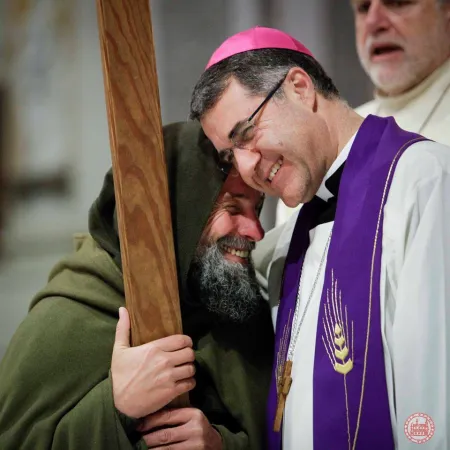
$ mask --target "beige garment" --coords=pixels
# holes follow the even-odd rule
[[[399,126],[407,130],[421,134],[430,139],[450,146],[450,59],[448,61],[417,86],[406,93],[395,97],[383,97],[376,94],[375,99],[359,107],[355,110],[364,117],[371,113],[383,117],[394,116]]]
[[[376,94],[373,100],[357,108],[356,112],[365,117],[370,114],[377,115],[384,117],[394,116],[400,127],[412,132],[421,134],[428,138],[443,144],[450,146],[450,59],[440,67],[421,83],[413,89],[402,95],[391,97],[384,97]],[[279,199],[276,214],[276,226],[283,223],[300,207],[294,208],[286,207],[283,202]]]

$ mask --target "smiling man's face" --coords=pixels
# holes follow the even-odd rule
[[[356,40],[358,55],[365,70],[380,93],[386,95],[397,95],[407,91],[418,84],[450,57],[450,2],[435,0],[352,0],[355,17]]]
[[[202,236],[188,275],[188,283],[191,296],[202,303],[210,312],[223,320],[242,323],[248,320],[261,309],[263,303],[256,278],[255,270],[251,260],[251,252],[254,248],[257,241],[261,240],[264,235],[259,219],[259,214],[263,199],[261,193],[245,184],[237,172],[233,169],[225,182],[216,202]]]
[[[292,67],[284,80],[283,87],[283,97],[269,101],[255,119],[255,130],[250,139],[244,146],[235,146],[230,138],[230,132],[240,123],[248,118],[262,102],[264,95],[253,95],[235,79],[230,80],[227,87],[213,108],[207,111],[200,120],[203,130],[220,154],[232,153],[232,162],[244,181],[250,186],[268,195],[281,198],[287,206],[293,207],[311,200],[319,188],[328,168],[336,157],[336,143],[327,123],[325,115],[318,111],[317,104],[319,96],[309,75],[300,67]]]
[[[217,244],[222,252],[225,259],[238,263],[244,264],[248,262],[249,255],[255,244],[263,238],[264,232],[259,219],[259,214],[263,199],[261,193],[247,185],[234,168],[228,176],[217,199],[202,235],[200,245]]]

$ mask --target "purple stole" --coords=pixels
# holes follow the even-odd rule
[[[397,162],[408,146],[425,138],[399,128],[393,118],[383,118],[368,116],[359,129],[344,168],[340,183],[335,220],[327,260],[317,328],[313,382],[313,428],[314,450],[394,450],[394,444],[388,399],[381,331],[380,300],[380,279],[383,229],[383,211]],[[277,391],[286,358],[303,260],[309,245],[309,231],[320,209],[319,202],[315,199],[301,208],[295,227],[285,265],[282,293],[277,317],[274,366],[268,404],[268,449],[280,450],[282,433],[273,431],[277,402]],[[301,350],[301,341],[295,345]]]

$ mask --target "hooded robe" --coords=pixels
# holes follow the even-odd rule
[[[117,450],[146,449],[146,444],[135,430],[136,421],[118,412],[114,405],[110,368],[119,307],[125,305],[124,291],[112,174],[111,170],[106,176],[100,195],[91,208],[89,219],[89,235],[77,238],[75,251],[57,264],[50,273],[48,284],[33,299],[28,314],[15,333],[0,366],[0,449],[5,450]],[[268,305],[263,304],[260,313],[243,325],[220,322],[205,309],[197,299],[190,297],[187,288],[187,274],[202,232],[224,180],[214,161],[216,153],[196,123],[179,123],[163,127],[183,328],[183,332],[193,339],[196,356],[196,387],[190,394],[191,405],[200,408],[222,437],[225,449],[264,449],[264,417],[272,364],[273,332]]]

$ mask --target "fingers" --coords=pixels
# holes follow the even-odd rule
[[[162,410],[148,416],[142,420],[137,430],[142,432],[146,431],[147,432],[155,428],[158,428],[164,426],[168,426],[181,425],[189,421],[192,415],[192,411],[195,408],[177,408],[173,409],[168,409]]]
[[[177,335],[171,336],[138,346],[130,348],[130,318],[126,309],[120,308],[111,363],[114,402],[117,409],[128,416],[139,418],[159,410],[180,395],[190,391],[196,386],[193,377],[195,370],[192,363],[195,355],[192,349],[192,339],[184,335]]]
[[[204,449],[208,448],[200,442],[198,443],[194,441],[190,440],[185,440],[181,442],[179,441],[176,442],[172,441],[168,444],[158,445],[160,444],[153,444],[153,437],[154,436],[150,435],[143,436],[144,441],[149,449],[154,450],[183,450]],[[167,431],[166,429],[161,431]],[[174,435],[173,431],[171,434]]]
[[[187,347],[180,350],[173,352],[170,354],[171,360],[174,366],[179,366],[188,363],[193,363],[195,360],[195,354],[192,348]]]
[[[188,379],[194,376],[196,371],[195,365],[191,363],[187,363],[189,364],[184,364],[180,366],[175,367],[173,370],[173,377],[174,381],[178,381]]]
[[[189,379],[184,379],[176,382],[175,386],[175,390],[176,394],[174,398],[179,396],[184,393],[188,392],[195,388],[196,384],[196,382],[195,378],[187,378]]]
[[[128,311],[123,307],[119,307],[119,320],[116,327],[115,343],[114,345],[115,347],[128,348],[130,347],[130,321]]]
[[[189,336],[183,335],[170,335],[172,336],[165,337],[154,341],[149,344],[166,352],[174,352],[186,348],[192,348],[193,344],[192,340]]]
[[[156,448],[169,444],[176,444],[172,447],[178,449],[189,448],[204,448],[201,446],[192,446],[196,443],[200,444],[204,435],[205,437],[205,431],[209,424],[202,412],[194,408],[181,408],[162,411],[149,416],[143,424],[147,431],[156,428],[165,427],[156,431],[145,434],[144,439],[149,448]],[[190,442],[190,446],[186,447],[188,441]]]
[[[143,436],[143,438],[149,449],[168,448],[165,446],[170,444],[170,448],[179,450],[188,448],[186,441],[189,439],[190,435],[189,431],[185,425],[177,427],[161,429],[152,433],[147,434]]]
[[[148,447],[153,448],[187,440],[189,437],[189,430],[187,430],[185,425],[189,420],[190,414],[185,410],[187,409],[179,409],[160,411],[146,418],[144,422],[139,427],[139,431],[148,432],[143,437]],[[156,431],[148,433],[151,430],[162,426],[167,427]]]
[[[179,349],[180,345],[192,345],[192,341],[188,336],[180,335],[175,335],[167,338],[163,338],[141,346],[146,352],[145,359],[156,368],[163,370],[171,369],[170,380],[175,381],[195,375],[195,368],[191,367],[183,367],[182,370],[175,370],[180,366],[191,365],[195,360],[195,352],[190,346]]]

